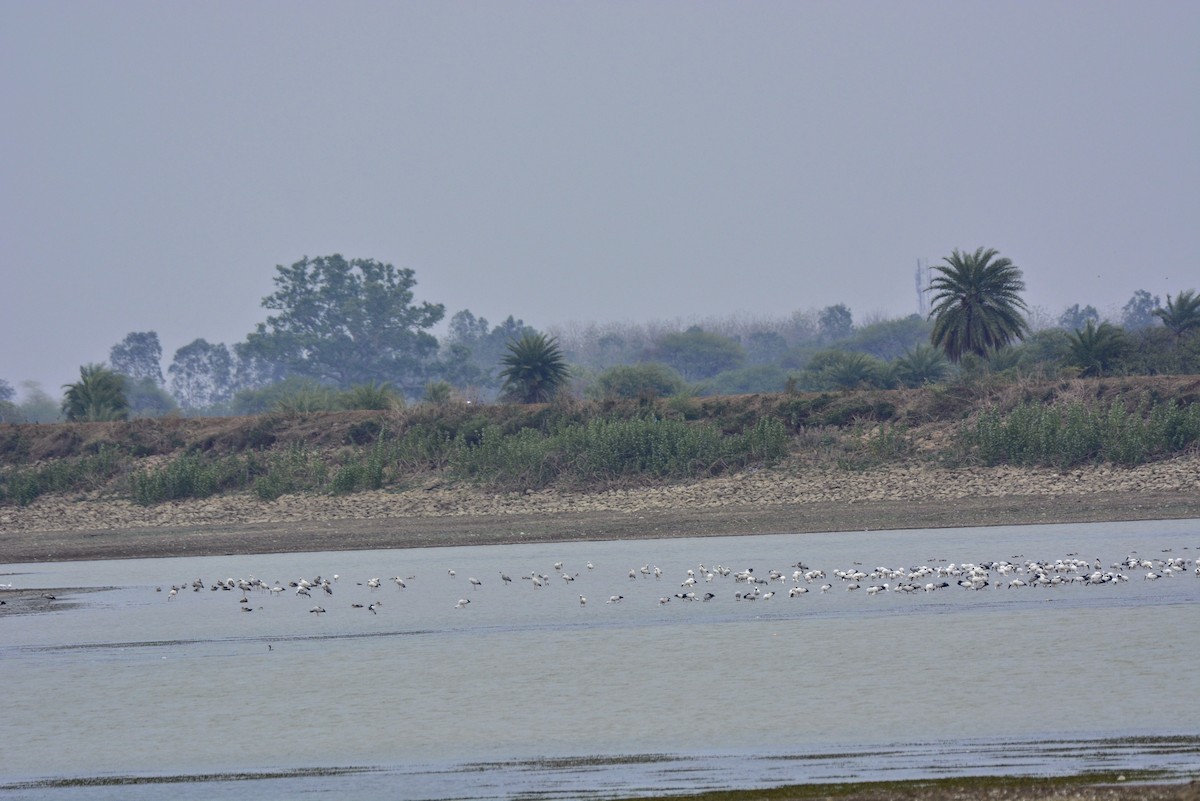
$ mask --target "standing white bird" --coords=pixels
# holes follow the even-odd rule
[[[477,587],[481,586],[482,582],[478,579],[474,577],[469,577],[468,581],[469,581],[472,586]]]
[[[470,599],[459,599],[456,605],[456,608],[463,608],[470,603]]]
[[[579,595],[579,602],[581,606],[586,605],[587,601],[586,597],[582,595]]]

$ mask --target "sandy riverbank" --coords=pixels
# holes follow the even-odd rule
[[[581,493],[543,492],[496,494],[436,481],[399,491],[366,492],[345,496],[286,496],[269,503],[242,494],[144,507],[124,501],[87,497],[44,497],[27,507],[0,507],[0,562],[471,544],[556,540],[659,537],[1175,518],[1200,518],[1200,454],[1192,454],[1133,468],[1093,466],[1064,470],[1010,467],[943,469],[916,462],[857,471],[789,465],[676,485]]]

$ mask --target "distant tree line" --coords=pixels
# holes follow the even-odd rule
[[[511,315],[496,325],[466,309],[453,314],[441,340],[429,331],[445,318],[444,305],[415,301],[415,273],[370,259],[348,259],[335,254],[276,267],[275,291],[261,302],[271,314],[242,341],[231,346],[198,339],[176,350],[164,376],[162,347],[155,331],[132,332],[111,348],[107,363],[85,365],[57,402],[35,385],[26,385],[21,403],[9,382],[0,379],[0,421],[107,420],[131,416],[252,414],[277,409],[390,408],[413,402],[481,401],[542,402],[565,390],[586,398],[645,398],[680,395],[914,387],[983,375],[1085,376],[1200,372],[1200,296],[1190,289],[1162,299],[1138,289],[1124,306],[1119,320],[1104,320],[1093,306],[1072,305],[1051,325],[1034,325],[1022,295],[1025,287],[1020,269],[992,249],[954,252],[932,271],[930,315],[855,322],[849,306],[839,304],[778,319],[720,318],[686,326],[664,322],[574,325],[543,333]]]

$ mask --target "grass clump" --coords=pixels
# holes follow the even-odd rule
[[[146,506],[167,501],[191,498],[207,498],[220,492],[244,488],[250,481],[251,465],[249,460],[236,457],[209,459],[196,455],[188,454],[176,458],[159,468],[143,470],[132,475],[130,479],[130,494],[135,503]]]
[[[675,479],[702,477],[755,463],[776,461],[787,453],[789,437],[781,421],[764,417],[738,434],[723,435],[715,426],[654,417],[618,420],[597,418],[584,423],[567,424],[547,434],[528,428],[507,437],[494,428],[485,430],[478,444],[458,448],[451,459],[451,469],[458,476],[509,489],[541,488],[557,482],[580,486],[614,482],[632,477]]]
[[[57,459],[36,466],[18,467],[0,472],[0,504],[28,505],[44,494],[56,492],[85,491],[101,487],[128,467],[129,457],[116,446],[102,444],[94,452],[80,457]]]
[[[346,494],[360,491],[381,489],[385,482],[385,472],[392,461],[390,452],[395,449],[380,439],[371,449],[357,458],[343,465],[334,475],[329,487],[330,492],[334,494]]]
[[[322,489],[328,481],[328,468],[318,454],[301,444],[291,444],[283,451],[273,454],[265,460],[249,455],[247,474],[250,479],[249,489],[259,500],[272,501],[285,494]]]
[[[1152,403],[1145,413],[1131,412],[1121,399],[1105,405],[1090,405],[1077,401],[1062,405],[1019,404],[1006,414],[993,408],[985,410],[960,429],[958,439],[961,450],[988,465],[1007,464],[1064,468],[1084,463],[1105,462],[1131,466],[1182,451],[1200,440],[1200,405],[1193,404],[1183,407],[1168,403]]]

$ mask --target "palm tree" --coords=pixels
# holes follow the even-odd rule
[[[836,388],[849,390],[879,386],[885,366],[881,361],[867,354],[856,352],[847,352],[827,366],[824,371],[825,378]]]
[[[89,364],[80,368],[80,381],[62,386],[65,391],[61,409],[69,421],[106,421],[127,419],[129,412],[129,405],[126,397],[124,377],[98,364]]]
[[[504,379],[503,392],[508,397],[521,403],[536,403],[549,401],[568,380],[568,372],[566,362],[556,340],[540,333],[528,333],[507,345],[508,352],[500,361],[505,368],[499,375]]]
[[[402,408],[404,404],[404,398],[390,382],[373,382],[358,384],[341,393],[340,401],[343,408],[351,410],[369,410],[384,411]]]
[[[1069,335],[1070,363],[1080,367],[1082,376],[1101,376],[1108,372],[1126,351],[1127,344],[1123,330],[1105,321],[1097,327],[1093,320],[1088,320],[1086,326]]]
[[[897,379],[906,387],[916,387],[940,382],[945,376],[949,368],[946,358],[942,352],[928,345],[921,344],[894,361]]]
[[[929,316],[934,320],[931,342],[942,349],[951,361],[958,362],[964,355],[972,353],[986,359],[994,352],[1025,336],[1029,329],[1022,313],[1029,311],[1019,293],[1025,289],[1020,270],[1008,258],[995,258],[998,251],[981,247],[972,254],[956,250],[945,260],[946,264],[933,266],[940,274],[932,280],[929,290],[934,292],[932,309]]]
[[[1173,301],[1168,293],[1166,308],[1155,308],[1152,313],[1161,319],[1166,327],[1179,339],[1189,331],[1200,328],[1200,296],[1193,290],[1184,290],[1179,293]]]

